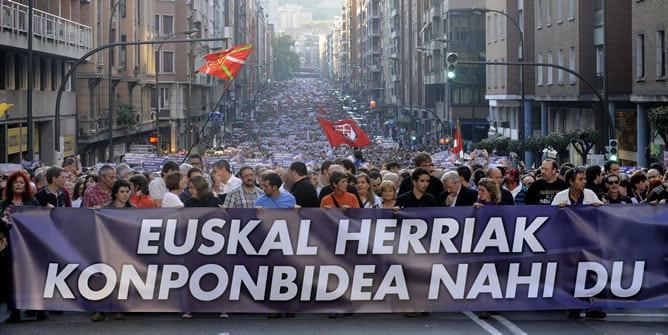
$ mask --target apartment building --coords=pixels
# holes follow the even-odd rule
[[[632,53],[632,92],[630,100],[636,105],[635,120],[632,116],[624,119],[627,123],[635,124],[636,132],[631,131],[622,133],[620,141],[632,144],[635,137],[637,140],[636,144],[638,165],[646,167],[652,158],[662,161],[665,148],[664,139],[651,136],[652,125],[648,125],[647,116],[648,111],[656,107],[668,105],[668,86],[666,82],[666,19],[668,11],[664,1],[651,0],[633,1],[631,7],[632,27],[630,36]],[[626,156],[633,153],[623,147],[620,153]]]
[[[14,104],[0,119],[0,162],[20,163],[24,161],[40,160],[47,164],[57,163],[65,156],[74,155],[76,146],[76,104],[77,94],[72,80],[65,82],[60,107],[60,128],[56,131],[57,123],[55,109],[57,93],[67,71],[71,68],[72,62],[78,59],[91,50],[94,44],[92,27],[83,20],[86,1],[74,0],[46,1],[34,1],[34,8],[28,7],[29,1],[18,1],[0,0],[0,103]],[[28,143],[31,137],[33,143]]]

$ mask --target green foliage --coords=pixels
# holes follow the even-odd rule
[[[526,150],[532,153],[533,157],[534,157],[534,161],[539,162],[541,157],[543,156],[543,149],[547,148],[547,143],[546,145],[545,137],[541,136],[532,136],[525,139],[526,144]]]
[[[586,163],[588,153],[591,149],[597,142],[600,136],[599,131],[591,128],[582,128],[569,133],[568,135],[570,138],[571,143],[582,159],[582,162]]]
[[[273,73],[272,78],[276,80],[288,80],[292,78],[292,74],[299,69],[299,57],[293,50],[294,42],[289,35],[281,34],[272,39],[272,45],[274,53],[273,66]]]
[[[495,152],[499,156],[509,156],[511,152],[519,152],[521,145],[519,141],[515,140],[511,140],[508,138],[495,137],[497,138],[490,138],[484,139],[473,146],[477,149],[485,149],[490,153]]]
[[[553,150],[557,151],[558,159],[559,163],[563,163],[568,157],[569,148],[571,144],[571,133],[552,133],[547,135],[544,139],[545,145]]]
[[[665,143],[668,143],[668,106],[662,106],[655,108],[651,109],[648,113],[648,119],[650,123],[653,130],[654,134],[659,136],[663,139]]]
[[[116,114],[117,125],[125,125],[131,129],[135,127],[138,121],[138,114],[135,109],[130,106],[126,104],[120,104],[117,108],[117,116]]]

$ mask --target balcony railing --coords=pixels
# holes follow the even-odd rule
[[[92,28],[37,9],[33,9],[33,33],[35,38],[51,42],[55,44],[88,50],[92,48]],[[28,6],[9,0],[0,0],[0,26],[3,31],[15,34],[28,34]]]

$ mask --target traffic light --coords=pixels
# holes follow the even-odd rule
[[[614,161],[618,161],[619,157],[618,148],[618,141],[615,139],[610,139],[609,142],[609,147],[608,151],[609,155],[609,160]]]
[[[153,134],[155,135],[150,135],[148,140],[149,144],[157,146],[158,144],[159,146],[159,135],[157,135]]]
[[[458,56],[457,53],[451,52],[447,54],[446,60],[447,62],[447,78],[450,79],[454,79],[456,76],[456,68]]]

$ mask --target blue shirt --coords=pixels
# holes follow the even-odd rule
[[[291,193],[281,192],[279,197],[275,198],[265,195],[263,195],[257,199],[254,205],[256,207],[260,206],[264,208],[292,208],[296,203],[296,199]]]

